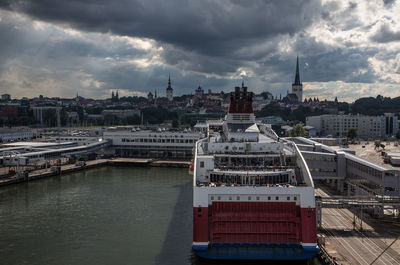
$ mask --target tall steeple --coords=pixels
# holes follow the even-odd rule
[[[166,89],[166,96],[168,99],[168,101],[173,101],[173,89],[171,86],[170,74],[169,76],[168,83],[168,87]]]
[[[299,66],[299,59],[297,54],[296,70],[295,80],[294,85],[302,85],[300,81]]]
[[[295,80],[293,84],[292,85],[292,93],[295,94],[296,94],[298,102],[302,103],[303,93],[303,88],[302,84],[300,80],[299,67],[299,58],[297,54],[296,67],[296,71]]]

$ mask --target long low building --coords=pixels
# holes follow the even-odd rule
[[[95,153],[95,152],[108,147],[111,142],[103,140],[85,145],[78,145],[75,143],[68,142],[57,144],[58,146],[52,146],[56,144],[54,143],[50,143],[46,145],[48,143],[38,143],[37,147],[33,150],[21,153],[17,152],[10,152],[1,156],[0,157],[0,165],[9,166],[14,166],[19,165],[24,166],[44,160],[54,159],[69,155],[75,155]],[[39,146],[43,146],[47,147],[40,150]],[[22,141],[20,145],[24,144]],[[53,148],[48,148],[51,146]]]
[[[336,184],[339,190],[343,191],[347,189],[348,194],[367,195],[381,195],[400,196],[400,170],[364,159],[353,154],[344,149],[334,148],[306,138],[300,137],[295,137],[294,140],[301,151],[314,180],[327,180]]]
[[[35,137],[36,137],[36,130],[33,130],[29,128],[23,127],[20,128],[17,127],[13,128],[0,128],[0,142],[5,143],[5,142],[16,141],[29,140]]]
[[[200,139],[201,135],[200,133],[196,133],[185,131],[174,131],[152,130],[143,130],[139,131],[125,130],[111,130],[103,133],[103,139],[112,141],[111,153],[118,156],[127,157],[140,157],[163,158],[168,158],[187,159],[192,157],[193,149],[196,141]]]

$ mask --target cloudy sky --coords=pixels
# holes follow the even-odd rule
[[[388,0],[329,1],[325,0],[256,0],[252,1],[242,0],[113,0],[0,0],[0,93],[9,93],[16,98],[38,95],[72,97],[78,92],[84,97],[101,98],[108,97],[112,89],[119,89],[121,95],[145,95],[149,92],[157,90],[159,95],[164,95],[169,74],[176,95],[192,93],[199,84],[207,91],[229,91],[243,80],[254,92],[269,91],[274,95],[285,94],[294,80],[296,54],[300,59],[300,72],[306,97],[332,98],[336,96],[343,101],[352,101],[358,97],[382,95],[395,97],[400,95],[400,1]]]

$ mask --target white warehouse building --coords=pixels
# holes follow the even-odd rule
[[[18,141],[29,140],[35,137],[36,137],[36,130],[32,130],[28,128],[20,128],[17,127],[13,128],[0,128],[0,142],[4,142],[2,143],[13,141]]]

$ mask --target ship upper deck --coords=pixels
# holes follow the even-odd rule
[[[224,120],[207,124],[207,137],[198,141],[195,146],[194,183],[198,186],[208,186],[212,185],[227,186],[266,186],[270,185],[313,186],[310,172],[300,152],[294,142],[279,138],[269,126],[256,123],[251,104],[252,92],[247,92],[247,88],[242,86],[242,88],[236,87],[235,92],[231,94],[231,102],[228,114]]]

